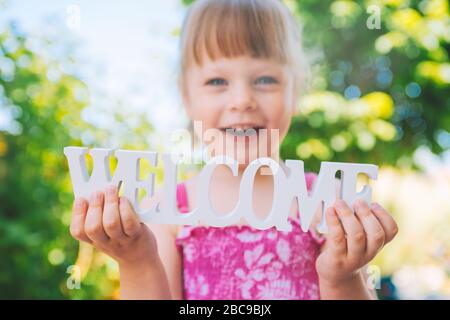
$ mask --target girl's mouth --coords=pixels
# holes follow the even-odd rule
[[[234,126],[229,126],[220,128],[218,129],[225,133],[237,137],[243,137],[256,136],[259,132],[259,130],[264,129],[265,129],[265,127],[257,125],[232,125]]]

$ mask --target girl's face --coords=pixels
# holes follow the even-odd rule
[[[255,143],[249,143],[250,139],[256,137],[259,144],[263,142],[260,129],[267,129],[267,154],[260,154],[259,156],[278,156],[278,143],[270,138],[272,128],[278,130],[278,136],[280,143],[289,129],[291,118],[295,111],[296,100],[294,92],[294,78],[288,67],[271,60],[253,58],[249,56],[242,56],[234,58],[219,58],[211,61],[205,53],[202,66],[193,63],[187,71],[185,84],[185,93],[183,98],[189,117],[194,121],[201,121],[201,128],[194,126],[196,130],[195,134],[200,137],[203,142],[208,143],[204,135],[207,130],[217,132],[214,142],[208,145],[211,155],[225,154],[235,159],[241,164],[247,164],[258,157],[258,148]],[[221,144],[217,139],[222,140],[223,146],[228,146],[234,142],[237,149],[228,148],[223,152],[219,151]],[[242,136],[240,130],[247,130],[254,129],[258,134],[247,136]],[[227,133],[227,129],[237,130],[235,135]],[[270,146],[271,141],[277,145]],[[239,143],[245,140],[247,143]]]

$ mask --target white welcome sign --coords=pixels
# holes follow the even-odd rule
[[[280,231],[291,231],[291,224],[287,221],[292,201],[295,197],[300,213],[300,224],[305,233],[309,228],[318,207],[322,207],[321,221],[318,227],[319,232],[326,233],[327,229],[324,213],[326,208],[332,205],[338,197],[344,200],[351,206],[358,196],[370,204],[372,193],[371,186],[365,185],[360,193],[356,193],[357,176],[361,173],[365,174],[371,179],[377,179],[378,168],[376,165],[332,162],[322,162],[317,180],[311,193],[307,192],[303,160],[289,160],[285,162],[288,169],[286,174],[277,161],[270,158],[259,158],[250,163],[246,168],[241,179],[238,202],[233,210],[225,215],[216,213],[209,198],[209,187],[211,175],[217,166],[222,165],[228,166],[234,176],[238,175],[238,163],[233,159],[222,156],[211,159],[200,172],[197,193],[197,207],[188,213],[179,213],[176,203],[177,167],[171,154],[162,154],[164,168],[163,199],[147,211],[138,207],[138,189],[143,188],[149,196],[154,196],[154,174],[150,174],[147,180],[139,180],[140,159],[147,159],[152,166],[157,166],[157,152],[121,150],[95,148],[90,150],[85,147],[64,147],[64,153],[67,157],[75,197],[88,197],[92,192],[102,190],[109,184],[123,185],[123,195],[129,199],[142,222],[169,224],[197,225],[201,221],[209,226],[222,227],[238,223],[242,216],[252,227],[263,230],[274,226]],[[252,199],[254,178],[260,167],[269,167],[273,175],[274,191],[272,208],[266,217],[260,219],[254,214]],[[341,171],[341,194],[336,196],[335,177],[337,171]],[[110,174],[109,157],[114,155],[118,161],[114,176]],[[89,178],[86,163],[86,156],[89,153],[93,160],[93,169]]]

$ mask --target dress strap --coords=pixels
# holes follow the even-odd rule
[[[186,187],[184,183],[181,183],[177,184],[176,196],[177,200],[177,205],[180,212],[185,213],[189,211],[189,207],[187,193]]]

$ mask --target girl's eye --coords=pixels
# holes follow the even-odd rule
[[[226,81],[223,79],[219,78],[216,78],[212,79],[208,81],[207,81],[206,85],[218,86],[226,84]]]
[[[275,78],[268,76],[263,76],[265,77],[261,77],[257,79],[256,83],[259,84],[273,84],[277,83],[277,80]]]

